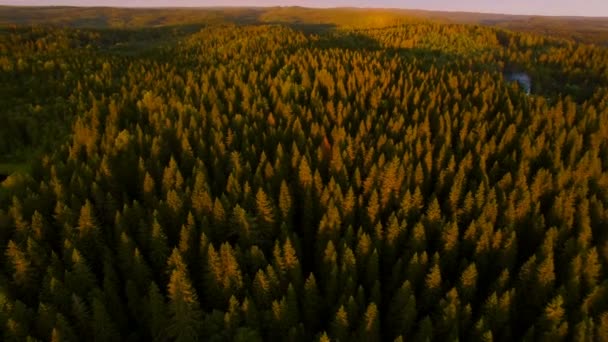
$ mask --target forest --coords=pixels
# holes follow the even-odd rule
[[[497,24],[409,12],[301,9],[215,9],[197,11],[104,9],[97,10],[0,8],[0,269],[0,341],[608,341],[608,33],[570,29],[555,19],[538,19],[534,28],[502,17]],[[532,82],[529,95],[518,82],[509,81],[511,73],[526,73]]]

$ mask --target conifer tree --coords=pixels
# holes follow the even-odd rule
[[[191,283],[186,267],[178,250],[174,249],[168,262],[171,272],[167,291],[169,299],[168,310],[170,318],[167,332],[168,336],[176,341],[197,341],[200,337],[200,326],[202,318],[202,314],[197,294]]]

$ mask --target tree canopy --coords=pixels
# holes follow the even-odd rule
[[[31,173],[3,182],[0,195],[0,322],[3,340],[114,340],[239,341],[284,340],[294,341],[605,340],[608,334],[608,242],[608,83],[608,49],[565,39],[479,26],[420,20],[309,32],[285,24],[251,25],[211,22],[193,33],[165,27],[167,42],[118,50],[115,44],[135,35],[152,35],[155,30],[91,29],[44,26],[18,26],[0,31],[0,82],[2,89],[1,153],[47,143],[53,146],[32,161]],[[517,70],[527,72],[534,82],[530,96],[504,76]]]

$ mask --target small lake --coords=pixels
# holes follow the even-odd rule
[[[520,86],[525,92],[528,96],[531,92],[532,86],[532,82],[530,77],[527,73],[521,72],[513,72],[511,73],[506,73],[505,75],[505,79],[509,82],[517,82]]]
[[[0,183],[1,183],[8,178],[8,175],[0,174]]]

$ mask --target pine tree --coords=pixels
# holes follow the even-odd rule
[[[336,313],[334,319],[331,324],[331,337],[337,341],[345,341],[348,339],[350,326],[346,311],[343,306],[341,306]]]
[[[86,260],[77,249],[73,249],[71,256],[71,271],[66,271],[65,278],[65,282],[69,289],[80,296],[85,297],[87,296],[89,291],[95,288],[95,277],[90,268]]]
[[[290,192],[286,182],[283,180],[280,187],[279,206],[283,220],[289,222],[291,214],[291,206],[292,201]]]
[[[565,318],[565,311],[563,307],[563,300],[561,295],[557,295],[545,308],[541,323],[543,333],[542,340],[548,341],[565,340],[568,333],[568,323],[564,322]]]
[[[263,243],[271,243],[271,240],[274,235],[274,224],[275,222],[274,211],[271,203],[265,192],[260,187],[256,194],[256,205],[257,219],[260,230],[259,235]]]
[[[167,238],[165,234],[164,229],[155,218],[152,224],[152,231],[150,237],[150,250],[151,261],[154,269],[159,270],[163,268],[166,264],[169,254],[169,250]]]
[[[270,224],[274,223],[274,216],[272,206],[270,201],[265,192],[260,188],[256,194],[256,207],[258,214],[259,220],[264,224]]]
[[[72,294],[71,299],[71,313],[75,320],[74,325],[78,332],[79,332],[79,336],[87,338],[92,338],[92,323],[93,323],[89,306],[87,304],[84,299],[75,294]]]
[[[177,341],[194,341],[199,340],[202,315],[196,292],[193,287],[188,275],[186,267],[178,250],[174,249],[168,263],[172,269],[168,286],[168,293],[169,301],[168,308],[170,319],[167,331],[169,337]]]
[[[51,336],[51,341],[55,342],[66,341],[78,341],[77,336],[73,328],[68,322],[65,316],[58,312],[55,322],[56,321],[55,327],[53,328]]]
[[[146,305],[145,309],[146,315],[147,327],[150,337],[155,341],[161,341],[166,339],[167,317],[167,310],[165,300],[161,294],[157,286],[154,282],[151,282],[146,300]]]
[[[17,244],[10,239],[7,248],[5,255],[12,266],[13,280],[17,286],[26,286],[31,285],[30,281],[32,278],[32,266],[30,260]]]
[[[87,200],[80,210],[80,215],[78,221],[78,226],[79,238],[83,239],[94,236],[97,232],[97,225],[93,210],[92,204]]]
[[[320,311],[322,307],[322,299],[318,290],[315,277],[312,272],[307,279],[304,285],[303,303],[302,307],[303,311],[303,319],[305,326],[308,331],[317,331],[320,323]]]
[[[231,225],[238,236],[239,237],[239,241],[242,246],[248,246],[253,243],[257,241],[257,237],[254,233],[254,224],[252,219],[245,209],[244,209],[237,204],[234,208],[232,212],[231,221]]]
[[[360,339],[364,341],[380,341],[380,319],[378,309],[375,303],[371,302],[368,306],[364,314],[363,319],[360,326]]]
[[[403,284],[397,291],[389,303],[388,313],[386,319],[388,331],[388,336],[391,338],[396,338],[399,336],[410,336],[411,330],[414,326],[415,320],[417,315],[416,306],[416,298],[414,293],[411,288],[410,282],[406,280]]]
[[[313,181],[312,171],[311,170],[308,163],[306,158],[302,158],[299,165],[298,177],[300,184],[300,186],[304,189],[306,189],[312,185]]]
[[[433,325],[431,320],[429,316],[425,316],[420,322],[416,333],[414,337],[414,341],[421,342],[427,342],[432,340],[433,332]]]
[[[478,275],[476,267],[474,263],[470,264],[462,274],[460,278],[460,292],[462,296],[465,300],[470,301],[474,296],[476,291],[477,277]]]
[[[119,339],[118,331],[114,322],[113,321],[112,317],[107,310],[104,304],[103,300],[100,299],[101,294],[99,294],[94,296],[92,303],[93,332],[96,340],[103,341],[115,341]]]

